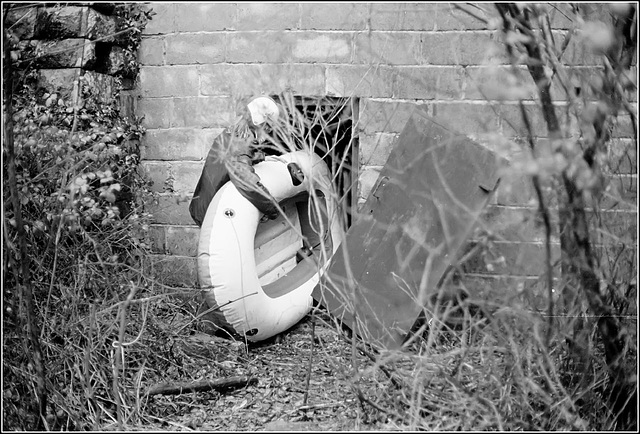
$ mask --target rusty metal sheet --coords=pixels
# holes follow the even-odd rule
[[[416,110],[401,134],[371,193],[333,260],[321,283],[314,291],[314,297],[335,316],[366,340],[379,347],[394,348],[401,344],[417,319],[427,300],[437,289],[448,268],[455,260],[463,244],[469,236],[483,208],[487,205],[499,182],[498,170],[502,162],[496,154],[465,136],[456,134],[449,129],[433,121],[422,110]]]

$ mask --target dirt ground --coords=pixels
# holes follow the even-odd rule
[[[312,316],[308,316],[295,326],[275,339],[255,344],[227,339],[196,331],[177,342],[175,362],[166,372],[153,374],[149,385],[176,382],[192,382],[246,376],[252,379],[253,384],[231,390],[181,393],[177,395],[155,395],[146,397],[142,418],[154,422],[144,429],[215,431],[245,431],[268,430],[278,431],[339,430],[374,430],[395,428],[385,415],[358,400],[353,385],[352,349],[344,332],[331,323],[328,316],[316,313],[314,328]],[[369,369],[367,375],[359,376],[357,384],[369,396],[375,396],[377,388],[386,387],[385,382],[374,369]],[[368,362],[360,353],[355,359],[361,372]],[[312,335],[315,339],[312,353]]]

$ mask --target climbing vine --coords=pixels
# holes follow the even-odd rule
[[[123,4],[116,7],[118,43],[125,51],[124,67],[114,76],[113,96],[98,90],[82,75],[77,82],[78,98],[42,89],[38,79],[37,62],[20,61],[34,56],[32,44],[26,43],[5,26],[5,60],[12,59],[15,65],[5,65],[3,80],[5,86],[3,172],[10,182],[3,182],[3,252],[4,256],[3,279],[4,381],[3,400],[4,426],[22,430],[41,429],[86,429],[99,422],[100,416],[98,399],[117,404],[113,410],[119,415],[122,410],[118,382],[111,379],[114,335],[118,336],[116,316],[122,313],[117,308],[101,318],[95,316],[96,308],[112,306],[128,296],[134,283],[141,286],[146,274],[144,261],[149,251],[148,233],[150,217],[145,211],[141,198],[148,185],[140,170],[139,140],[145,132],[139,118],[124,116],[118,101],[123,79],[136,77],[138,69],[135,55],[140,42],[140,34],[151,14],[141,4]],[[78,365],[93,370],[83,381],[78,381]],[[42,362],[32,363],[35,351]],[[38,332],[26,336],[25,327]],[[3,15],[11,9],[3,5]]]

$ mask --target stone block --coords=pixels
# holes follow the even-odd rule
[[[287,63],[292,61],[292,45],[296,43],[301,36],[287,32],[270,32],[266,33],[258,32],[233,32],[226,35],[226,61],[232,63]]]
[[[484,22],[459,9],[465,5],[455,5],[451,3],[403,3],[381,2],[371,4],[371,14],[370,25],[372,30],[401,31],[432,31],[455,30],[482,30],[488,28]],[[496,13],[491,10],[490,5],[474,4],[475,7],[466,6],[476,14],[484,18],[489,18]]]
[[[35,4],[29,7],[26,7],[22,4],[16,4],[17,8],[7,9],[3,28],[9,29],[18,39],[23,40],[33,39],[35,34],[38,10],[41,5]]]
[[[638,160],[636,145],[632,139],[617,138],[610,140],[608,147],[608,172],[614,174],[637,174]]]
[[[140,46],[138,49],[138,60],[141,65],[150,66],[155,66],[164,65],[164,38],[160,38],[144,37],[140,42]]]
[[[142,97],[174,97],[197,96],[199,93],[199,80],[197,70],[195,66],[141,66],[138,78]]]
[[[366,201],[371,191],[375,185],[380,173],[382,166],[367,166],[361,168],[358,180],[358,202]]]
[[[544,242],[545,238],[545,228],[537,207],[518,207],[494,205],[490,205],[483,213],[477,229],[491,235],[501,241],[526,242]],[[558,233],[557,218],[553,218],[552,225],[552,241],[559,242]]]
[[[431,106],[431,114],[436,121],[446,126],[456,133],[467,135],[490,133],[497,131],[499,125],[498,118],[494,112],[494,107],[487,103],[478,104],[474,103],[456,102],[434,102]]]
[[[545,248],[544,243],[520,242],[494,242],[489,246],[478,249],[475,253],[471,253],[472,249],[477,246],[476,242],[470,240],[461,255],[471,254],[463,264],[461,268],[464,273],[526,276],[542,276],[546,273],[545,258]],[[551,264],[556,263],[560,257],[560,247],[558,243],[553,243],[551,251]]]
[[[174,177],[173,184],[174,191],[179,194],[185,194],[190,197],[192,196],[203,169],[204,161],[200,162],[188,161],[176,161],[171,164],[171,171]]]
[[[537,98],[537,89],[528,71],[524,68],[518,69],[514,71],[510,66],[498,65],[490,65],[492,66],[468,67],[464,69],[465,75],[465,87],[463,99],[507,101],[530,100]]]
[[[115,19],[85,6],[67,6],[63,7],[46,7],[40,8],[37,18],[35,30],[35,37],[38,39],[51,39],[84,38],[92,40],[99,39],[105,42],[113,42],[116,29]]]
[[[481,32],[446,32],[424,33],[421,38],[421,62],[426,65],[469,65],[502,64],[507,62],[505,51],[498,40],[494,38],[493,32]]]
[[[385,164],[397,140],[398,135],[393,133],[375,133],[372,135],[361,134],[359,137],[359,158],[360,166],[381,166]]]
[[[98,2],[91,2],[93,3],[89,3],[89,6],[96,11],[107,16],[111,16],[115,11],[116,7],[116,3]]]
[[[82,77],[82,81],[84,81],[85,86],[96,96],[97,100],[106,103],[114,102],[115,96],[115,81],[113,77],[107,74],[98,73],[93,71],[86,71]]]
[[[150,191],[156,193],[166,193],[164,192],[173,193],[174,191],[173,187],[174,179],[171,163],[167,162],[147,161],[142,161],[141,167],[145,177],[151,184]]]
[[[358,130],[368,134],[372,134],[376,132],[395,133],[400,133],[418,105],[425,105],[414,102],[394,101],[382,101],[363,99],[360,102],[360,118],[357,126]]]
[[[165,48],[164,60],[166,64],[171,65],[205,64],[216,63],[220,63],[225,61],[225,53],[227,45],[226,41],[228,37],[223,33],[207,33],[205,34],[181,34],[169,35],[164,38]],[[158,53],[151,53],[154,59],[158,59]],[[156,45],[155,50],[161,48]]]
[[[65,7],[44,7],[39,10],[36,25],[35,38],[44,40],[51,39],[80,38],[85,37],[84,27],[86,16],[87,7],[75,6],[67,6]]]
[[[451,67],[409,66],[403,66],[396,69],[397,73],[393,94],[395,98],[408,99],[422,99],[455,100],[462,99],[464,92],[464,69],[456,66]]]
[[[164,255],[151,255],[152,267],[152,274],[154,278],[158,283],[172,287],[191,288],[195,290],[199,288],[198,284],[197,263],[196,259],[191,257]]]
[[[359,97],[388,98],[393,96],[393,88],[395,84],[397,75],[397,71],[393,68],[382,66],[375,68],[362,65],[337,65],[327,67],[326,76],[326,91],[327,95],[342,97]]]
[[[198,32],[205,31],[207,32],[225,30],[236,30],[236,4],[232,3],[218,3],[182,3],[175,11],[175,28],[176,32]]]
[[[352,55],[352,34],[345,32],[304,32],[297,36],[293,42],[292,53],[292,60],[296,62],[309,63],[350,63]]]
[[[184,226],[166,226],[166,250],[168,254],[181,256],[196,257],[197,253],[200,231],[199,227],[193,226],[186,227]]]
[[[222,64],[199,66],[201,91],[202,95],[244,97],[253,95],[289,92],[300,95],[322,95],[325,91],[325,66],[317,65],[291,64],[277,65],[230,65]]]
[[[38,76],[37,81],[38,87],[49,93],[56,93],[62,98],[67,101],[75,102],[79,96],[78,81],[82,72],[80,68],[70,68],[68,69],[41,69],[37,72]]]
[[[190,216],[188,208],[190,198],[186,198],[181,195],[169,194],[157,194],[153,196],[149,195],[143,198],[146,212],[149,212],[152,216],[152,223],[159,224],[166,224],[189,225],[194,223]]]
[[[490,275],[464,274],[460,277],[460,284],[469,292],[469,297],[466,301],[483,307],[490,311],[496,310],[496,306],[509,307],[508,311],[517,312],[517,309],[522,309],[529,313],[533,311],[546,312],[548,307],[547,286],[546,277],[528,276]]]
[[[288,30],[298,28],[300,18],[299,13],[299,3],[244,2],[241,2],[237,4],[237,30]]]
[[[365,3],[354,3],[341,2],[337,3],[300,3],[301,10],[300,29],[307,30],[366,30],[368,26],[369,16],[369,5]]]
[[[148,160],[203,160],[215,138],[224,130],[221,128],[203,129],[183,128],[172,128],[170,129],[148,129],[142,139],[141,158]]]
[[[413,32],[364,32],[356,34],[354,38],[354,54],[353,63],[359,64],[362,63],[370,65],[416,65],[424,63],[430,63],[424,60],[422,41],[423,36],[419,33]]]
[[[635,245],[637,249],[637,227],[638,223],[637,207],[632,210],[601,210],[596,213],[592,211],[588,212],[587,217],[593,228],[598,228],[593,231],[592,242],[599,245]]]
[[[174,98],[174,109],[171,120],[171,126],[178,127],[213,128],[226,126],[228,121],[234,114],[234,103],[232,99],[227,97],[203,96],[204,97],[181,98]]]
[[[142,33],[144,35],[153,35],[174,33],[175,29],[175,21],[177,14],[177,10],[185,6],[183,4],[166,2],[153,2],[148,4],[150,9],[155,14],[145,27]]]
[[[37,61],[37,66],[46,69],[69,68],[80,68],[91,69],[96,63],[96,59],[95,44],[86,39],[68,39],[49,41],[41,41],[36,45]]]
[[[167,253],[166,244],[166,227],[161,225],[150,225],[149,228],[148,236],[152,252],[154,253],[165,254]]]
[[[106,15],[98,11],[93,8],[91,8],[86,11],[86,22],[84,25],[83,37],[93,40],[99,39],[103,42],[115,42],[116,24],[115,18]]]
[[[145,128],[168,128],[172,126],[172,121],[174,110],[173,98],[142,98],[138,100],[138,110],[137,115],[143,117],[142,124]]]

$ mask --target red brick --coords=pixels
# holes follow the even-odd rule
[[[226,37],[225,33],[208,33],[206,34],[182,34],[170,35],[165,37],[166,51],[165,58],[166,64],[171,65],[206,64],[209,63],[220,63],[225,61]]]
[[[312,63],[316,62],[327,63],[349,63],[351,59],[352,34],[344,32],[308,32],[295,35],[297,36],[292,41],[292,60],[298,62],[305,63]]]
[[[323,95],[325,91],[325,68],[320,65],[287,64],[285,65],[210,65],[200,67],[201,79],[201,91],[203,95],[220,95],[238,97],[244,97],[254,95],[278,93],[288,91],[300,95]]]
[[[299,3],[271,3],[267,2],[261,3],[256,2],[254,3],[237,3],[237,30],[278,30],[297,29],[300,20]]]
[[[174,226],[168,226],[166,229],[166,251],[168,254],[181,256],[196,257],[198,248],[200,229],[196,227]]]
[[[292,46],[298,36],[289,32],[233,32],[228,34],[227,39],[226,50],[227,54],[226,59],[228,63],[285,63],[291,61],[292,56],[291,54]]]
[[[421,43],[423,35],[412,32],[377,32],[363,32],[355,35],[354,46],[354,63],[363,63],[373,65],[414,65],[425,63],[424,58],[426,54],[422,53],[423,48]]]
[[[200,160],[204,159],[213,141],[221,132],[222,128],[204,129],[182,128],[174,128],[170,129],[148,129],[142,139],[141,158],[147,160]]]
[[[365,3],[301,3],[301,20],[300,29],[329,30],[366,30],[369,19],[369,9],[370,5]]]
[[[175,17],[175,30],[178,32],[193,32],[208,31],[231,30],[236,29],[236,4],[218,2],[216,3],[181,3],[176,6]]]
[[[138,77],[139,83],[139,88],[143,97],[174,97],[197,96],[199,92],[199,80],[197,70],[195,66],[142,66]]]
[[[231,98],[225,97],[214,97],[204,96],[206,97],[174,98],[174,110],[172,118],[172,126],[177,127],[188,127],[211,128],[224,126],[228,123],[225,121],[235,114],[233,102]]]
[[[177,10],[184,6],[184,4],[164,2],[149,3],[149,8],[156,14],[148,22],[143,31],[143,35],[167,34],[175,31],[175,19]]]
[[[397,79],[395,83],[393,94],[395,98],[410,99],[461,99],[463,94],[464,74],[464,69],[457,67],[406,66],[396,68],[397,72]]]
[[[387,67],[379,67],[341,65],[337,66],[328,66],[326,76],[326,95],[352,97],[356,96],[363,97],[375,97],[380,98],[391,97],[393,94],[393,86],[396,79],[396,73],[394,69]]]

